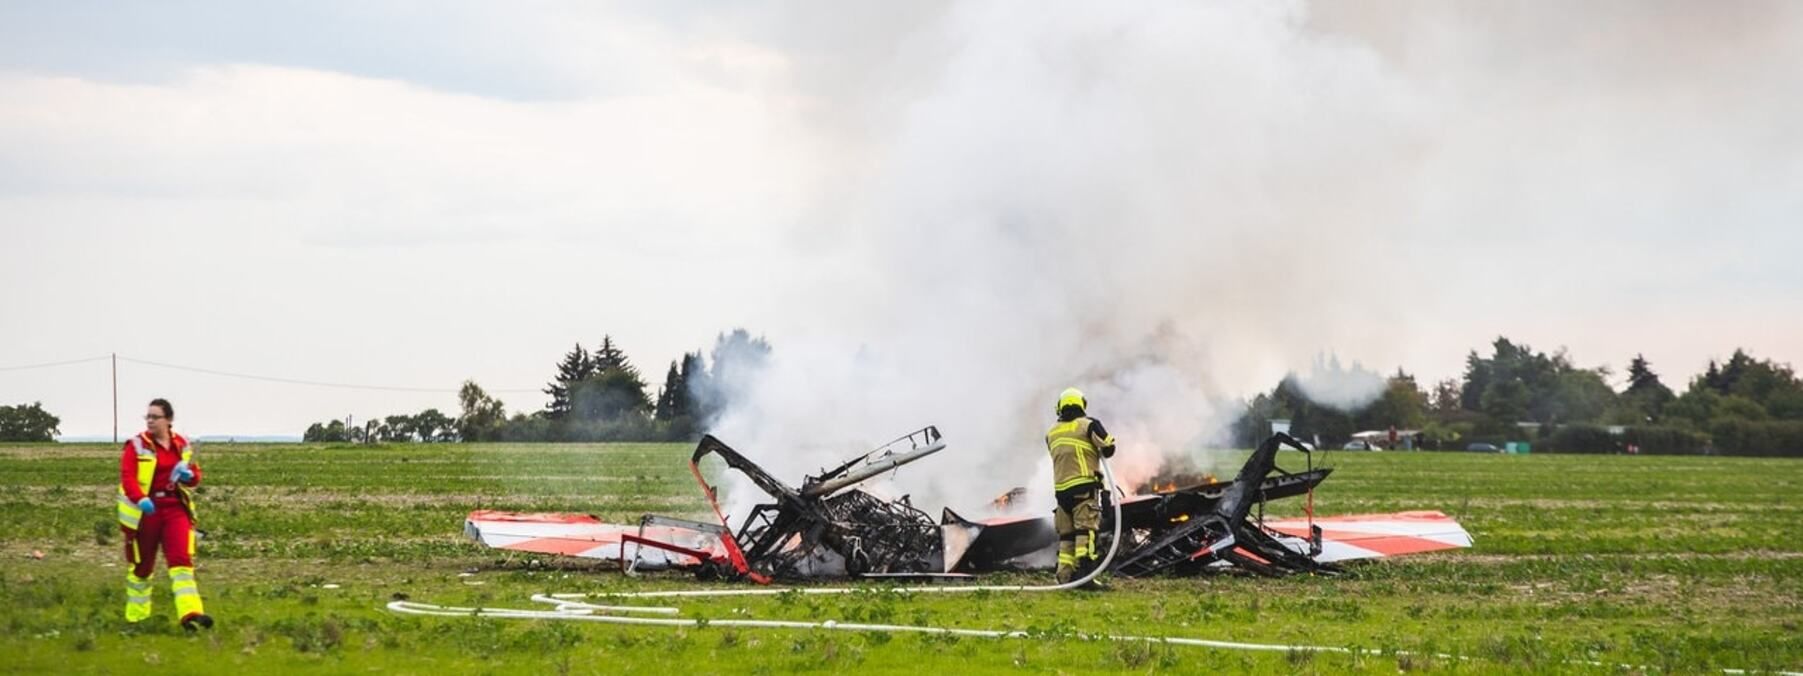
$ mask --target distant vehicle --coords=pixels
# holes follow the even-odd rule
[[[1355,440],[1347,443],[1342,446],[1342,450],[1369,451],[1378,451],[1382,449],[1363,440]]]
[[[1485,443],[1474,443],[1467,446],[1466,450],[1470,452],[1485,452],[1498,453],[1503,450],[1493,444]]]

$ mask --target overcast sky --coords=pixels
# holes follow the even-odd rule
[[[454,389],[466,378],[499,391],[511,412],[542,407],[541,388],[564,350],[611,333],[656,385],[669,361],[737,325],[765,335],[792,360],[867,350],[983,375],[976,383],[908,368],[909,377],[946,379],[925,410],[959,406],[1011,372],[973,367],[1016,359],[1026,387],[994,385],[1011,402],[1148,357],[1213,394],[1249,396],[1322,352],[1430,380],[1457,375],[1465,353],[1503,335],[1618,371],[1639,351],[1675,386],[1736,347],[1803,364],[1803,4],[1791,2],[1224,2],[1197,6],[887,3],[80,2],[0,4],[0,368],[105,355],[284,378],[439,390],[443,392],[360,391],[240,380],[121,362],[121,428],[135,431],[143,402],[160,395],[176,401],[179,428],[195,434],[297,434],[312,420],[455,408]],[[0,403],[44,402],[71,436],[111,432],[107,364],[0,372]]]

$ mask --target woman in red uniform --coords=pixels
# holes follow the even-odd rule
[[[157,549],[161,546],[170,577],[177,615],[183,627],[191,631],[212,627],[214,621],[206,615],[194,576],[193,559],[195,548],[192,499],[189,490],[201,482],[201,468],[192,459],[192,448],[187,439],[172,432],[173,408],[167,400],[159,398],[150,402],[145,417],[147,429],[125,444],[120,466],[117,514],[124,532],[126,558],[132,568],[127,575],[125,617],[129,623],[145,620],[152,614],[150,577],[154,574]]]

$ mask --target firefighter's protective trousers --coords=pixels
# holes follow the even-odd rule
[[[1087,573],[1087,567],[1097,563],[1100,555],[1097,549],[1097,534],[1100,528],[1101,510],[1098,482],[1057,493],[1057,507],[1054,513],[1054,522],[1059,538],[1057,581],[1062,584],[1071,580],[1081,571]]]

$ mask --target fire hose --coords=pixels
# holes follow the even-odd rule
[[[1027,631],[839,622],[829,619],[824,621],[680,618],[677,607],[593,604],[580,600],[599,598],[619,600],[666,598],[774,596],[785,594],[820,595],[869,593],[870,587],[761,587],[753,588],[716,588],[656,591],[534,594],[530,601],[551,605],[550,609],[441,606],[404,600],[393,601],[385,606],[391,612],[421,616],[475,618],[578,621],[620,625],[689,628],[719,627],[823,630],[896,633],[1006,639],[1050,638]],[[1420,654],[1401,650],[1225,641],[1189,637],[1100,634],[1077,634],[1077,638],[1121,642],[1139,642],[1253,652],[1321,653],[1375,656]],[[890,591],[907,593],[1044,592],[1072,590],[1087,584],[1106,571],[1119,547],[1122,519],[1120,501],[1112,500],[1113,524],[1108,552],[1087,574],[1065,583],[1048,585],[954,585],[931,587],[894,587]],[[1107,485],[1118,494],[1119,490],[1106,459],[1098,462]],[[1597,666],[1645,669],[1640,667],[1585,661],[1579,663]],[[1436,653],[1431,656],[1446,660],[1467,660],[1464,656]],[[1738,669],[1722,669],[1722,673],[1734,674],[1747,673]],[[1803,672],[1777,672],[1786,676],[1803,676]],[[631,615],[655,615],[660,617],[635,617]]]

